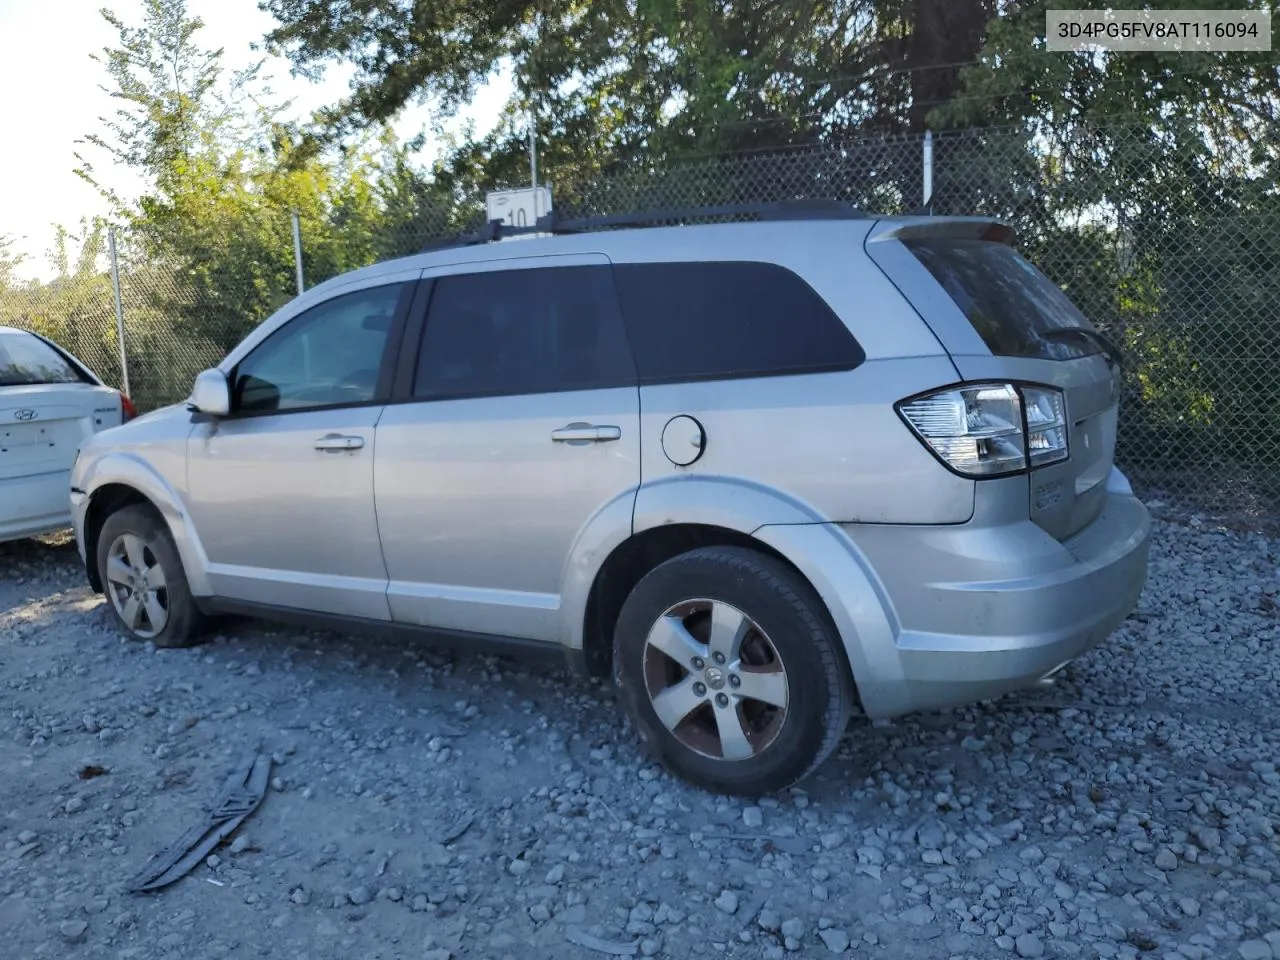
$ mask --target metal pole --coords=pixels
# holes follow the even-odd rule
[[[108,227],[109,254],[110,258],[118,343],[121,366],[122,389],[125,397],[131,397],[125,337],[125,330],[115,231],[114,227]]]
[[[304,291],[304,280],[301,237],[300,230],[300,220],[298,212],[294,209],[291,213],[296,278],[298,294],[301,295]]]
[[[531,178],[531,184],[533,191],[533,197],[535,217],[540,216],[538,193],[537,158],[536,117],[531,107],[530,112],[529,143]]]
[[[922,206],[926,213],[931,213],[931,204],[933,189],[933,142],[932,131],[928,130],[924,133],[923,148],[923,172],[922,195],[923,199]]]

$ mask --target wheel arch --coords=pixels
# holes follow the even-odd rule
[[[123,507],[135,504],[146,505],[160,517],[174,539],[192,595],[210,595],[205,555],[178,494],[168,482],[148,464],[131,455],[114,454],[93,463],[81,479],[86,499],[80,535],[90,583],[95,591],[101,592],[102,588],[95,561],[99,535],[106,518]]]
[[[857,671],[853,669],[846,651],[848,640],[842,634],[825,597],[801,568],[776,546],[743,531],[708,524],[678,523],[652,528],[635,534],[617,546],[601,565],[587,599],[582,628],[582,646],[577,664],[590,677],[603,678],[611,675],[613,659],[613,637],[622,606],[635,587],[649,572],[666,561],[704,547],[729,546],[744,548],[771,558],[784,566],[812,591],[821,611],[836,633],[842,668],[848,671],[856,700],[860,702]]]
[[[702,546],[742,546],[779,559],[813,591],[834,628],[862,710],[870,717],[894,716],[910,710],[910,702],[896,643],[899,624],[889,596],[865,557],[841,525],[829,522],[808,505],[771,489],[732,478],[695,478],[682,475],[639,489],[629,533],[616,520],[608,535],[593,536],[593,550],[574,556],[573,577],[561,599],[571,663],[590,676],[608,676],[611,668],[613,632],[624,598],[650,569],[673,557]]]
[[[163,520],[163,514],[153,502],[135,488],[127,484],[112,482],[98,487],[88,499],[83,527],[84,548],[86,559],[86,570],[90,585],[95,592],[102,594],[104,587],[96,560],[102,528],[111,515],[129,506],[137,505],[146,507]]]
[[[561,582],[560,611],[561,638],[574,665],[591,675],[606,667],[588,643],[603,608],[607,624],[617,620],[611,600],[601,608],[601,590],[617,582],[620,567],[634,578],[628,589],[644,574],[632,571],[636,556],[648,558],[649,568],[681,552],[701,546],[744,544],[759,547],[749,535],[764,523],[811,522],[819,518],[811,508],[772,489],[732,476],[697,476],[679,473],[637,487],[605,504],[580,531],[569,554]]]

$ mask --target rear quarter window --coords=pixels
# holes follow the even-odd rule
[[[842,321],[819,294],[799,275],[779,265],[762,262],[711,262],[619,263],[613,268],[623,315],[641,382],[649,384],[801,374],[853,369],[865,360],[865,353]]]
[[[56,350],[38,338],[26,333],[0,333],[0,387],[29,385],[84,382],[85,378]]]
[[[905,245],[929,272],[967,318],[994,356],[1052,359],[1071,359],[1098,354],[1102,348],[1086,336],[1072,336],[1071,331],[1097,332],[1061,288],[1015,250],[1002,243],[985,240],[941,239],[903,241]]]

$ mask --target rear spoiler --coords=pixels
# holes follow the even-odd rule
[[[887,218],[877,221],[867,237],[867,243],[891,240],[951,239],[983,240],[1012,245],[1017,234],[1012,226],[997,219],[982,217],[906,217],[900,218]]]

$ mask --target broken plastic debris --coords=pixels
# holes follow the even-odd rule
[[[257,809],[265,795],[270,777],[271,757],[252,750],[244,756],[225,782],[204,823],[186,832],[166,850],[152,859],[145,870],[129,884],[128,889],[133,892],[157,890],[178,880],[196,866],[224,839],[240,826],[247,817]]]
[[[466,812],[459,817],[441,836],[441,842],[446,844],[451,843],[459,839],[472,825],[475,818],[474,814],[470,812]]]
[[[588,949],[613,956],[628,957],[637,956],[639,941],[623,942],[612,942],[596,937],[577,929],[569,929],[566,934],[566,939],[570,942]]]

